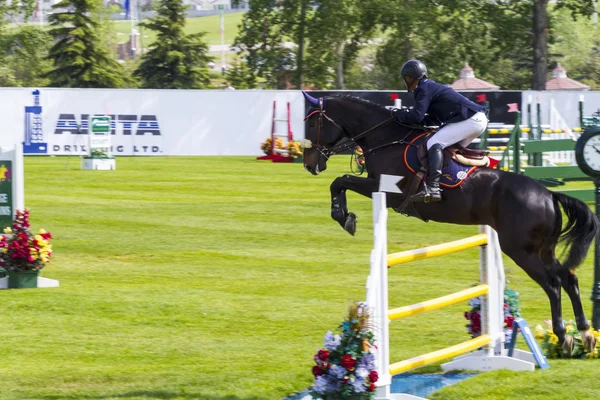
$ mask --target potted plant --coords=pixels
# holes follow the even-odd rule
[[[513,327],[513,323],[515,319],[521,317],[519,293],[509,289],[505,289],[504,296],[504,303],[503,307],[504,313],[504,322],[505,346],[507,346],[511,339]],[[480,296],[469,300],[469,305],[472,307],[470,311],[464,312],[464,317],[470,322],[466,325],[468,332],[473,339],[481,335],[481,308],[482,296]]]
[[[571,358],[578,359],[598,359],[600,346],[600,331],[590,328],[590,332],[593,336],[592,345],[593,351],[589,351],[584,344],[581,333],[578,329],[574,321],[568,321],[565,326],[566,330],[565,336],[572,336],[573,349],[565,349],[559,342],[558,336],[552,331],[552,321],[548,319],[545,322],[548,328],[544,329],[541,325],[537,325],[533,331],[535,338],[542,341],[542,349],[545,356],[549,359],[567,359]]]
[[[287,144],[287,148],[288,156],[292,158],[293,162],[302,162],[302,154],[301,143],[297,141],[289,141]]]
[[[315,379],[310,391],[312,397],[327,400],[349,399],[354,400],[364,400],[373,398],[378,378],[378,374],[375,368],[374,337],[370,324],[369,311],[365,302],[351,304],[347,317],[339,327],[341,334],[335,334],[330,331],[325,335],[324,347],[318,350],[314,357],[316,365],[311,369]]]
[[[91,154],[90,158],[108,158],[108,154],[106,150],[101,148],[95,148],[93,149],[92,149],[90,154]]]
[[[36,288],[39,271],[49,262],[52,255],[52,247],[49,242],[53,236],[42,228],[37,235],[32,234],[30,230],[29,215],[29,210],[25,210],[16,210],[16,216],[11,227],[4,228],[4,232],[0,237],[0,267],[4,269],[8,275],[8,288]]]
[[[270,137],[264,140],[261,144],[261,150],[267,155],[271,154],[272,138]],[[275,143],[274,149],[284,149],[283,143],[283,139],[279,138],[276,138]]]

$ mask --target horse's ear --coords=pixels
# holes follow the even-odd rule
[[[302,91],[303,96],[304,94],[305,99],[309,101],[309,103],[314,104],[312,105],[318,106],[319,104],[319,103],[318,99],[315,98],[306,93],[307,92]]]

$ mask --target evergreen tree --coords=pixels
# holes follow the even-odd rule
[[[108,49],[104,46],[99,33],[100,20],[98,10],[102,3],[97,0],[63,0],[53,6],[55,13],[49,15],[49,20],[52,27],[49,32],[54,39],[54,44],[50,50],[48,58],[53,61],[53,69],[46,75],[50,80],[50,86],[61,87],[102,88],[122,87],[126,79],[123,69],[119,63],[112,57]]]
[[[182,0],[160,0],[156,16],[141,24],[143,27],[157,32],[157,37],[155,42],[149,46],[150,50],[142,56],[141,62],[133,76],[140,77],[142,88],[181,89],[201,89],[207,87],[210,83],[210,73],[206,64],[211,61],[212,57],[208,56],[208,46],[203,39],[204,33],[186,35],[184,31],[186,12]]]
[[[225,76],[226,80],[230,82],[233,87],[237,89],[251,89],[256,88],[257,84],[255,75],[248,69],[247,63],[237,60],[232,63],[231,68],[227,71]]]

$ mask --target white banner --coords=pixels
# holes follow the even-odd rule
[[[24,154],[77,155],[88,153],[88,127],[90,117],[94,115],[108,115],[112,118],[111,135],[112,151],[114,155],[262,155],[260,143],[270,136],[273,124],[273,102],[276,101],[275,133],[288,135],[287,103],[290,102],[290,124],[294,140],[304,139],[304,100],[300,91],[151,90],[89,89],[57,89],[43,88],[38,90],[29,88],[25,89],[0,89],[0,105],[3,112],[3,128],[0,134],[0,140],[5,143],[23,143]]]

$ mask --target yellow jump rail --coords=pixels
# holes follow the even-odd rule
[[[413,261],[436,257],[452,253],[487,244],[488,242],[487,234],[479,234],[471,237],[455,241],[414,250],[410,250],[387,255],[387,262],[388,266],[398,265]]]
[[[494,135],[503,134],[510,134],[512,130],[506,129],[490,129],[488,133]],[[547,134],[554,134],[564,133],[567,131],[563,129],[542,129],[541,132]],[[530,133],[531,129],[527,127],[524,127],[520,129],[524,133]],[[572,132],[582,132],[582,128],[580,127],[576,127],[571,129]]]
[[[391,320],[395,320],[422,313],[439,309],[465,301],[488,293],[490,287],[486,284],[482,284],[477,286],[467,289],[445,296],[415,304],[396,308],[388,311],[388,318]]]
[[[389,368],[389,374],[394,375],[416,368],[433,363],[464,354],[491,343],[491,337],[485,334],[478,337],[451,347],[440,350],[406,360],[391,364]]]

